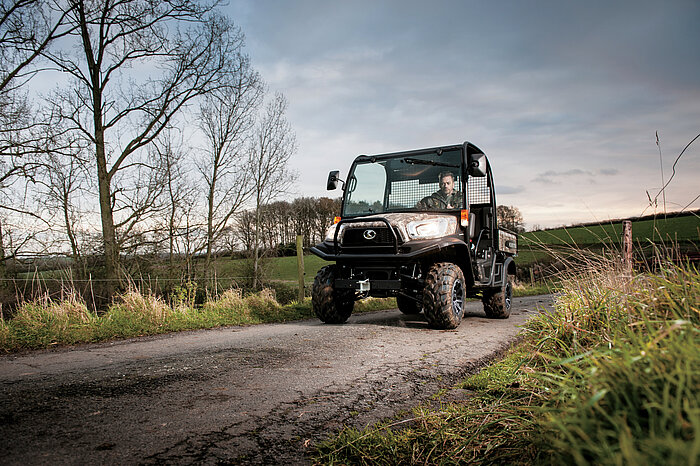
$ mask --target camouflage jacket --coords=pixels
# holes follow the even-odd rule
[[[441,210],[451,208],[462,208],[462,192],[453,192],[450,196],[445,196],[440,190],[431,195],[426,197],[419,201],[415,208],[422,210]],[[452,207],[448,207],[449,204]]]

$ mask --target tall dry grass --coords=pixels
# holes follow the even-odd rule
[[[86,304],[75,294],[69,294],[61,299],[53,300],[46,295],[40,299],[22,304],[11,319],[0,319],[0,347],[6,351],[35,348],[45,348],[56,345],[100,341],[190,329],[207,328],[225,325],[239,325],[307,317],[311,315],[310,309],[279,305],[269,290],[243,297],[240,290],[227,290],[217,297],[210,298],[200,307],[193,306],[187,295],[181,299],[174,299],[170,305],[164,299],[146,291],[133,288],[117,296],[104,314],[98,316],[89,310]]]
[[[98,318],[75,293],[70,293],[62,299],[58,301],[51,300],[47,295],[29,302],[23,303],[16,311],[12,319],[8,322],[3,322],[3,338],[6,342],[11,339],[17,341],[19,345],[34,343],[38,346],[47,347],[56,344],[60,341],[70,344],[80,341],[87,335]]]
[[[22,304],[13,318],[5,320],[0,314],[0,349],[7,352],[69,344],[93,342],[194,329],[201,329],[232,325],[247,325],[305,319],[313,317],[310,300],[282,305],[276,300],[275,291],[268,289],[246,295],[239,289],[227,289],[217,296],[209,296],[201,306],[195,306],[196,286],[186,284],[170,296],[169,302],[145,289],[132,288],[116,297],[105,313],[98,316],[90,311],[77,294],[64,294],[62,298],[53,300],[46,295],[40,299]],[[357,304],[356,312],[396,307],[395,299],[371,299]]]
[[[556,460],[572,464],[693,464],[700,461],[700,274],[694,266],[667,264],[658,274],[640,274],[629,276],[610,269],[595,269],[565,285],[557,301],[557,312],[538,316],[528,326],[534,336],[540,362],[537,378],[552,393],[541,409],[542,419],[540,425],[550,434],[543,445]]]
[[[315,460],[321,464],[647,464],[651,465],[700,464],[700,272],[693,266],[660,261],[658,273],[628,273],[615,255],[604,256],[573,250],[559,260],[568,266],[557,273],[561,286],[557,291],[554,312],[542,313],[528,322],[524,340],[504,359],[468,379],[460,386],[471,394],[460,402],[418,407],[409,419],[390,421],[362,430],[349,429],[319,446]]]

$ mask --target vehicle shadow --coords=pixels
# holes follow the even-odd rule
[[[403,314],[397,309],[392,310],[353,315],[348,324],[355,325],[368,325],[397,327],[419,329],[431,329],[427,322],[423,313],[417,314]],[[471,309],[468,307],[465,311],[464,319],[469,319],[474,317],[481,318],[486,317],[482,309]]]

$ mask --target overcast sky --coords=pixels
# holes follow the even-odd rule
[[[251,60],[273,91],[282,91],[289,100],[288,117],[296,132],[299,148],[293,162],[299,174],[298,195],[340,195],[324,191],[328,170],[340,169],[343,176],[357,154],[372,154],[458,143],[469,140],[485,151],[493,167],[498,204],[519,206],[528,225],[552,226],[652,213],[645,191],[656,196],[661,185],[661,165],[654,132],[659,132],[665,179],[671,176],[673,163],[685,145],[700,132],[700,1],[490,1],[310,1],[233,0],[224,9],[243,30]],[[700,194],[700,138],[680,159],[666,194],[667,210],[680,210]],[[687,208],[700,208],[699,200]]]

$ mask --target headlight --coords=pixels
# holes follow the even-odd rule
[[[324,241],[332,242],[334,239],[335,233],[338,225],[337,224],[333,224],[326,230],[325,237]]]
[[[456,231],[457,222],[455,218],[442,218],[414,221],[407,224],[407,230],[408,234],[411,239],[429,239],[441,237],[447,235],[452,234]]]

